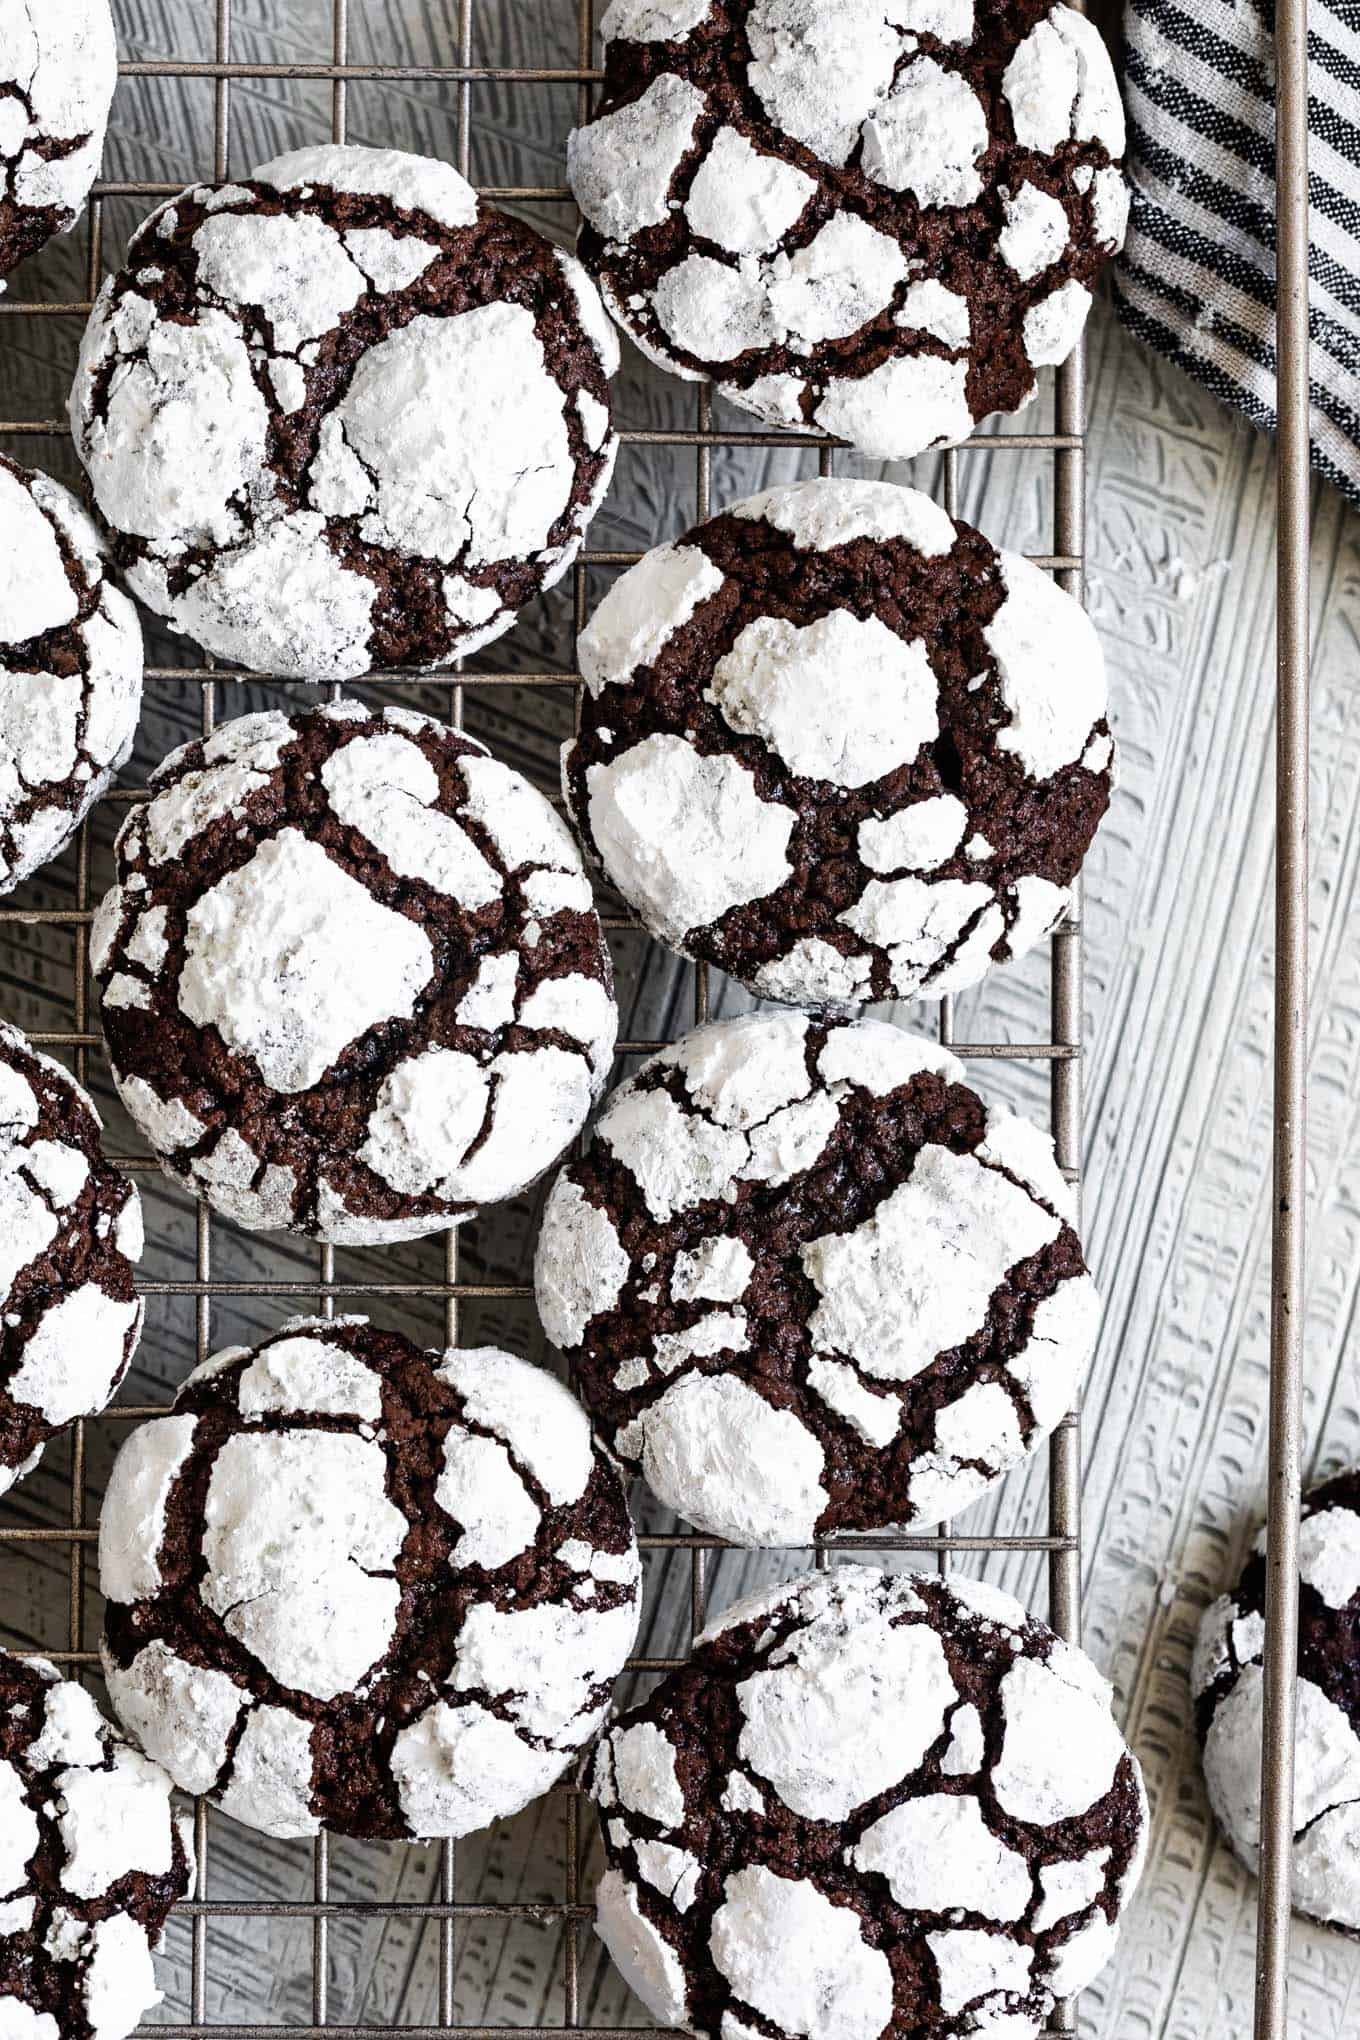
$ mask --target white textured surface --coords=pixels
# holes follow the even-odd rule
[[[295,1432],[277,1435],[229,1437],[213,1463],[205,1503],[203,1599],[267,1671],[281,1683],[325,1701],[354,1686],[385,1651],[393,1636],[400,1592],[390,1570],[407,1532],[407,1519],[385,1496],[386,1459],[377,1445],[347,1434]]]
[[[776,1668],[759,1671],[737,1689],[747,1717],[738,1752],[794,1812],[814,1820],[838,1821],[912,1772],[940,1733],[947,1709],[958,1697],[937,1635],[918,1625],[891,1627],[866,1620],[853,1586],[844,1604],[834,1602],[781,1650]]]
[[[619,1449],[638,1461],[652,1491],[685,1517],[736,1543],[808,1543],[827,1496],[821,1482],[824,1451],[792,1411],[775,1409],[749,1385],[731,1376],[690,1373],[674,1384],[618,1437]]]
[[[877,2040],[892,2012],[892,1975],[887,1955],[866,1942],[857,1914],[847,1908],[834,1906],[815,1886],[753,1865],[727,1878],[724,1902],[713,1919],[712,1956],[738,1997],[786,2032],[808,2035],[808,2040]]]
[[[576,1500],[585,1492],[593,1466],[589,1424],[582,1409],[567,1389],[553,1376],[495,1348],[451,1350],[444,1355],[440,1371],[464,1399],[469,1417],[507,1442],[557,1506]]]
[[[927,1794],[894,1808],[868,1827],[849,1857],[856,1868],[884,1875],[895,1902],[910,1909],[947,1910],[955,1907],[1003,1922],[1017,1920],[1029,1905],[1033,1882],[1024,1858],[1001,1842],[986,1826],[975,1798],[957,1794]]]
[[[267,1085],[284,1092],[308,1090],[353,1040],[379,1021],[410,1015],[433,970],[431,941],[417,923],[382,906],[322,849],[291,828],[257,848],[250,862],[216,883],[189,910],[185,965],[178,984],[181,1009],[199,1026],[215,1025],[233,1049],[251,1058]]]
[[[152,1419],[132,1432],[124,1443],[108,1481],[100,1523],[99,1558],[101,1588],[108,1596],[126,1602],[156,1593],[161,1577],[158,1555],[165,1528],[165,1513],[171,1489],[192,1447],[197,1419],[187,1414],[174,1414]]]
[[[838,608],[815,622],[796,626],[779,617],[761,617],[744,627],[730,650],[716,662],[710,692],[733,731],[757,734],[796,774],[856,789],[914,761],[922,745],[938,735],[937,685],[920,639],[905,641],[875,617],[860,619]]]
[[[909,1380],[940,1353],[962,1342],[981,1326],[991,1295],[1009,1267],[1027,1259],[1058,1234],[1059,1222],[1008,1180],[975,1160],[934,1145],[920,1153],[908,1181],[892,1193],[860,1227],[811,1241],[801,1251],[804,1267],[821,1294],[811,1325],[816,1345],[856,1360],[869,1373],[885,1380]]]
[[[974,91],[957,72],[946,70],[931,56],[918,56],[898,71],[892,90],[865,125],[862,162],[873,182],[913,195],[923,208],[972,205],[982,190],[982,180],[975,166],[989,144],[986,112]]]
[[[731,908],[777,888],[790,874],[787,849],[793,818],[788,807],[760,799],[746,770],[726,756],[701,756],[682,736],[658,734],[646,737],[614,763],[590,766],[587,776],[590,826],[601,853],[620,887],[674,945],[681,945],[688,930],[716,919]]]

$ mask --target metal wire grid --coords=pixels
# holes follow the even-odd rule
[[[243,1915],[312,1920],[311,2023],[286,2026],[299,2039],[378,2040],[396,2030],[408,2040],[433,2040],[454,2030],[475,2040],[612,2040],[619,2028],[586,2026],[581,2019],[579,1934],[593,1911],[582,1888],[582,1792],[575,1781],[558,1788],[565,1819],[565,1889],[559,1901],[516,1905],[456,1897],[457,1844],[442,1843],[437,1899],[376,1901],[331,1898],[330,1846],[324,1832],[313,1843],[312,1899],[226,1901],[212,1898],[207,1802],[195,1802],[196,1895],[178,1910],[193,1922],[189,2021],[149,2028],[165,2040],[264,2040],[282,2025],[209,2022],[207,2003],[211,1920]],[[478,83],[522,87],[575,85],[580,120],[602,73],[592,65],[594,0],[560,0],[575,12],[576,60],[569,68],[480,65],[473,62],[474,0],[457,0],[457,61],[440,67],[350,62],[348,0],[331,0],[331,60],[297,65],[233,61],[231,0],[202,0],[215,21],[212,57],[125,61],[120,75],[211,81],[213,90],[212,179],[229,173],[232,85],[241,79],[329,82],[331,139],[346,140],[348,85],[354,81],[439,83],[454,91],[457,167],[470,176],[471,94]],[[434,2025],[341,2025],[328,2018],[328,1934],[333,1920],[398,1913],[438,1923],[438,2019]],[[518,1917],[562,1922],[563,2018],[562,2025],[460,2025],[454,2015],[458,1922]],[[936,1535],[840,1536],[814,1548],[818,1566],[838,1552],[909,1552],[932,1558],[943,1572],[954,1553],[1042,1552],[1048,1556],[1049,1622],[1063,1636],[1078,1641],[1080,1626],[1080,1447],[1078,1414],[1062,1421],[1049,1444],[1049,1525],[1047,1535],[956,1535],[945,1523]],[[457,1341],[461,1304],[472,1299],[529,1299],[530,1286],[460,1280],[458,1230],[446,1235],[443,1282],[336,1281],[334,1248],[320,1245],[316,1280],[225,1282],[213,1277],[212,1220],[198,1205],[193,1279],[142,1282],[144,1295],[194,1298],[196,1360],[209,1355],[213,1299],[245,1295],[310,1300],[329,1317],[338,1301],[368,1297],[438,1299],[448,1339]],[[1052,940],[1049,1039],[1023,1042],[958,1041],[952,998],[939,1004],[939,1037],[962,1059],[1036,1061],[1049,1067],[1051,1124],[1059,1164],[1079,1195],[1081,1153],[1081,888]],[[1053,430],[976,437],[943,458],[941,493],[946,509],[956,509],[960,462],[973,453],[1049,452],[1053,459],[1052,552],[1029,556],[1080,599],[1084,564],[1084,360],[1081,346],[1055,377]],[[86,1553],[98,1534],[84,1515],[88,1432],[93,1424],[127,1425],[164,1409],[158,1403],[121,1406],[72,1426],[69,1517],[61,1527],[0,1527],[0,1545],[49,1544],[67,1549],[67,1646],[44,1654],[82,1676],[99,1662],[85,1635]],[[63,909],[0,908],[0,928],[69,927],[74,938],[70,1026],[29,1032],[31,1041],[68,1053],[82,1082],[103,1039],[91,1023],[88,960],[91,838],[88,821],[77,838],[75,906]],[[693,449],[695,518],[709,515],[713,450],[732,447],[814,448],[821,474],[833,472],[837,447],[816,433],[715,428],[707,389],[700,388],[691,430],[622,430],[623,444]],[[85,320],[104,271],[103,208],[107,198],[162,199],[180,184],[102,180],[95,185],[85,225],[87,298],[72,302],[0,300],[0,315]],[[577,671],[457,671],[447,683],[446,718],[461,728],[467,692],[508,686],[581,690]],[[718,1540],[683,1533],[640,1536],[643,1549],[689,1553],[691,1634],[705,1622],[708,1557]],[[206,659],[199,668],[148,666],[147,678],[198,688],[205,735],[218,715],[218,681]],[[574,621],[585,622],[588,568],[630,564],[637,553],[583,549],[574,570]],[[566,186],[482,186],[477,190],[492,201],[571,203]],[[68,435],[64,419],[0,419],[0,443]],[[709,1017],[708,969],[692,965],[694,1020]],[[653,1655],[630,1660],[632,1672],[661,1672],[684,1660]],[[124,1170],[155,1174],[157,1164],[143,1156],[114,1155]],[[373,680],[428,689],[430,679],[381,671]],[[620,1041],[622,1057],[651,1053],[664,1041]],[[1074,2031],[1073,2006],[1056,2008],[1050,2030]],[[606,929],[638,928],[635,917],[604,915]],[[120,786],[105,798],[122,805],[140,791]]]

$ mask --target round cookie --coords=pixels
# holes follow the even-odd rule
[[[152,775],[150,799],[131,810],[117,840],[117,881],[96,913],[90,946],[114,1077],[124,1102],[168,1171],[244,1227],[293,1229],[340,1243],[372,1243],[448,1229],[479,1205],[513,1196],[553,1162],[579,1131],[609,1067],[617,1026],[610,959],[574,841],[546,799],[473,740],[414,712],[341,701],[290,717],[274,711],[240,717],[172,753]]]
[[[568,175],[585,221],[578,247],[612,314],[647,356],[686,379],[713,379],[721,395],[776,426],[819,427],[877,458],[896,459],[967,438],[980,418],[1019,409],[1035,395],[1037,368],[1064,361],[1082,332],[1096,276],[1123,240],[1129,199],[1119,168],[1125,126],[1112,64],[1095,26],[1064,5],[1038,0],[772,0],[615,0],[604,15],[605,85],[592,121],[569,138]]]
[[[563,750],[564,788],[584,842],[659,940],[729,971],[760,997],[843,1007],[891,997],[940,996],[976,982],[992,962],[1020,956],[1055,926],[1111,793],[1112,765],[1103,656],[1094,627],[1078,603],[1028,560],[996,548],[923,495],[882,482],[816,479],[753,496],[649,553],[614,584],[582,633],[578,654],[587,685],[579,733]]]
[[[103,1656],[111,1701],[125,1725],[186,1791],[210,1794],[227,1813],[271,1835],[458,1836],[515,1812],[551,1786],[595,1733],[637,1632],[640,1563],[621,1483],[577,1403],[552,1376],[493,1348],[430,1354],[356,1318],[292,1321],[254,1349],[226,1348],[186,1380],[169,1415],[147,1422],[125,1442],[112,1472],[100,1522],[100,1583],[108,1600]]]
[[[192,1828],[172,1814],[170,1778],[106,1723],[89,1694],[47,1663],[0,1652],[0,2030],[11,2040],[123,2040],[161,1999],[151,1958],[169,1911],[193,1886]]]
[[[1296,1910],[1360,1935],[1360,1469],[1348,1469],[1311,1490],[1304,1499],[1299,1544],[1298,1706],[1296,1726],[1292,1890]],[[1264,1528],[1234,1589],[1211,1603],[1202,1620],[1192,1666],[1192,1690],[1210,1805],[1233,1851],[1254,1875],[1259,1871],[1261,1815],[1260,1776],[1263,1712],[1266,1576]]]
[[[107,557],[88,516],[69,493],[44,474],[29,471],[0,455],[0,894],[11,890],[62,849],[130,753],[140,713],[143,657],[140,627],[132,604],[107,578]]]
[[[1069,1409],[1094,1341],[1100,1307],[1072,1224],[1073,1206],[1046,1134],[1003,1109],[983,1105],[949,1052],[877,1020],[838,1025],[788,1012],[711,1023],[659,1053],[612,1093],[583,1154],[563,1167],[548,1198],[534,1267],[538,1310],[550,1338],[572,1358],[576,1384],[605,1439],[668,1506],[701,1530],[746,1545],[797,1545],[834,1532],[936,1522],[962,1509],[1035,1447]]]
[[[618,344],[585,272],[528,226],[478,202],[470,186],[446,163],[399,153],[327,144],[270,161],[243,183],[191,187],[151,216],[131,239],[126,268],[103,287],[86,331],[71,399],[72,429],[119,564],[137,596],[215,656],[282,677],[344,681],[378,666],[440,667],[504,632],[518,609],[564,573],[608,485],[615,451],[608,392]]]
[[[117,72],[116,40],[108,0],[47,0],[39,7],[26,0],[0,0],[0,285],[19,262],[42,247],[52,236],[69,230],[82,211],[98,169]]]
[[[46,1441],[73,1419],[104,1409],[123,1379],[141,1333],[142,1309],[133,1278],[143,1247],[142,1207],[135,1185],[102,1157],[99,1116],[89,1096],[58,1063],[33,1050],[18,1030],[0,1022],[0,1494],[36,1466]]]
[[[609,1729],[592,1768],[609,1866],[597,1889],[597,1928],[629,1985],[659,2021],[717,2040],[877,2040],[886,2031],[928,2040],[967,2035],[1030,2040],[1057,2001],[1084,1987],[1108,1959],[1142,1865],[1148,1817],[1139,1768],[1110,1715],[1110,1688],[1092,1663],[997,1589],[965,1577],[885,1573],[853,1563],[758,1592],[736,1604],[698,1639],[691,1659]]]

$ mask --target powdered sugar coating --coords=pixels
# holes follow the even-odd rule
[[[1313,1489],[1304,1498],[1299,1557],[1298,1697],[1292,1851],[1293,1902],[1299,1912],[1360,1933],[1360,1700],[1352,1637],[1360,1583],[1360,1476],[1351,1468]],[[1228,1844],[1253,1874],[1259,1869],[1261,1821],[1260,1758],[1264,1696],[1265,1564],[1263,1531],[1235,1587],[1210,1604],[1201,1622],[1191,1676],[1209,1803]]]
[[[356,1243],[443,1229],[482,1203],[513,1195],[553,1162],[582,1125],[611,1058],[616,1025],[609,961],[575,844],[543,796],[469,740],[424,717],[333,702],[324,711],[246,716],[166,759],[118,837],[118,881],[98,912],[92,943],[116,1079],[125,1102],[169,1171],[247,1227],[286,1227]]]
[[[186,1843],[187,1826],[173,1814],[169,1775],[128,1744],[100,1714],[92,1698],[45,1662],[0,1654],[0,1906],[4,1920],[5,1986],[3,2022],[9,2032],[122,2040],[160,2000],[151,1955],[171,1905],[193,1888],[193,1864]]]
[[[51,479],[0,456],[0,893],[7,892],[61,851],[130,753],[141,706],[142,636],[131,603],[109,580],[107,556],[89,517],[71,495]]]
[[[802,1544],[829,1530],[937,1520],[963,1506],[1034,1447],[1070,1405],[1094,1340],[1098,1307],[1065,1211],[1068,1199],[1045,1136],[980,1103],[947,1051],[875,1020],[838,1025],[792,1013],[766,1013],[710,1024],[661,1052],[609,1096],[584,1155],[564,1166],[548,1196],[534,1270],[544,1328],[575,1362],[581,1390],[602,1432],[667,1505],[701,1529],[743,1544]]]
[[[218,1354],[180,1390],[174,1413],[130,1434],[114,1466],[100,1528],[101,1583],[108,1601],[103,1657],[114,1708],[184,1789],[208,1793],[234,1817],[276,1836],[335,1831],[385,1837],[459,1835],[518,1809],[557,1778],[595,1731],[637,1628],[640,1566],[620,1483],[568,1392],[552,1377],[496,1349],[430,1355],[358,1318],[294,1321],[257,1347]]]
[[[754,0],[737,14],[691,5],[633,5],[605,15],[605,88],[594,116],[568,139],[568,175],[585,220],[579,247],[610,311],[648,357],[687,379],[713,378],[722,394],[772,424],[821,427],[880,459],[910,458],[928,446],[957,443],[991,410],[1017,411],[1035,394],[1035,366],[1064,358],[1078,336],[1095,278],[1124,231],[1117,198],[1124,130],[1113,69],[1097,31],[1065,5],[1013,0],[981,19],[967,0]],[[1055,211],[1040,236],[1013,222],[1005,206],[1023,183]]]
[[[1054,927],[1113,783],[1100,641],[1082,607],[1029,560],[996,550],[924,496],[888,483],[819,479],[767,490],[654,550],[614,582],[580,636],[579,656],[589,689],[578,734],[563,748],[563,786],[587,847],[661,940],[723,966],[759,995],[807,1004],[851,1005],[884,997],[939,996],[975,981],[991,962],[1020,956]]]
[[[520,605],[564,572],[607,485],[614,457],[607,384],[618,354],[593,288],[578,267],[531,231],[483,206],[450,165],[396,152],[327,145],[276,158],[241,184],[190,188],[133,236],[127,268],[104,287],[87,329],[71,403],[73,429],[120,564],[142,600],[219,657],[287,677],[343,681],[381,664],[442,666],[507,629]]]
[[[107,0],[54,0],[41,8],[26,0],[5,0],[0,9],[0,207],[0,291],[10,270],[55,234],[68,231],[79,217],[98,169],[117,72],[117,52],[114,28]]]
[[[74,1418],[104,1409],[122,1380],[141,1334],[142,1310],[133,1279],[143,1242],[140,1198],[133,1184],[102,1157],[99,1118],[91,1100],[58,1063],[32,1050],[19,1030],[0,1023],[0,1493],[36,1465],[45,1441]]]
[[[590,1789],[600,1808],[608,1867],[597,1891],[597,1927],[631,1987],[656,2017],[718,2040],[751,2033],[873,2040],[896,2023],[924,2040],[996,2032],[1021,2040],[1037,2033],[1057,1997],[1087,1984],[1113,1948],[1119,1915],[1136,1883],[1148,1818],[1137,1766],[1110,1721],[1108,1692],[1098,1675],[1007,1595],[927,1574],[887,1574],[853,1563],[751,1594],[699,1638],[691,1659],[609,1729],[595,1760]],[[1024,1670],[1059,1677],[1076,1699],[1066,1726],[1077,1762],[1087,1746],[1116,1752],[1101,1789],[1076,1816],[1014,1824],[998,1811],[988,1775],[1006,1714],[1006,1682]],[[659,1753],[665,1790],[622,1791],[642,1754]],[[1042,1701],[1021,1710],[1026,1736],[1043,1733]],[[950,1759],[966,1740],[976,1751],[968,1765]]]

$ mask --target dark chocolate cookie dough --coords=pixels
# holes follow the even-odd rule
[[[160,1999],[151,1956],[171,1906],[193,1888],[190,1827],[172,1815],[171,1781],[162,1769],[128,1744],[102,1717],[89,1694],[44,1662],[0,1653],[0,2028],[14,2040],[123,2040]]]
[[[781,1012],[712,1023],[660,1053],[612,1094],[583,1155],[564,1166],[549,1196],[535,1264],[537,1303],[548,1335],[573,1359],[578,1387],[605,1437],[666,1504],[702,1530],[745,1544],[807,1544],[815,1534],[937,1521],[965,1506],[1037,1444],[1069,1408],[1093,1343],[1099,1305],[1071,1221],[1072,1205],[1046,1134],[1004,1110],[985,1107],[947,1051],[879,1021],[835,1025]]]
[[[609,956],[571,832],[537,791],[472,740],[422,715],[342,700],[292,718],[273,711],[239,718],[173,753],[152,776],[150,799],[132,809],[117,841],[117,882],[97,912],[90,946],[114,1077],[124,1101],[167,1169],[243,1226],[300,1230],[331,1240],[366,1243],[444,1230],[484,1203],[514,1195],[556,1159],[581,1127],[609,1066],[617,1024]]]
[[[520,606],[563,574],[608,484],[614,452],[607,383],[618,358],[613,333],[584,271],[525,224],[481,204],[451,166],[402,153],[326,145],[277,158],[241,184],[192,187],[150,217],[131,241],[126,268],[105,285],[90,319],[70,404],[76,443],[129,585],[149,606],[219,657],[287,677],[345,680],[379,665],[439,667],[503,632]]]
[[[1103,653],[1082,607],[1027,559],[999,550],[923,495],[888,483],[822,479],[778,488],[739,503],[644,557],[613,586],[583,631],[578,652],[587,687],[579,735],[564,748],[564,785],[584,841],[659,940],[721,966],[763,997],[830,1006],[956,991],[1033,946],[1063,915],[1072,883],[1109,800],[1112,775]]]
[[[0,283],[19,262],[75,223],[97,173],[117,72],[116,38],[107,0],[5,0],[0,7]]]
[[[100,1582],[108,1601],[103,1653],[111,1700],[121,1719],[185,1790],[209,1793],[232,1816],[276,1836],[333,1831],[364,1837],[457,1836],[511,1813],[548,1788],[595,1732],[637,1630],[639,1560],[621,1484],[579,1406],[552,1376],[494,1348],[430,1353],[359,1318],[293,1321],[254,1349],[227,1348],[190,1375],[169,1414],[145,1424],[126,1441],[111,1475],[100,1522]]]
[[[875,0],[616,0],[604,15],[606,85],[592,120],[569,141],[569,176],[585,222],[578,248],[614,316],[647,354],[683,377],[714,379],[723,395],[774,424],[821,427],[881,459],[965,439],[984,415],[1017,410],[1035,394],[1035,369],[1064,360],[1081,333],[1099,270],[1122,241],[1129,202],[1119,167],[1125,128],[1112,66],[1097,30],[1077,12],[1048,0]]]
[[[0,1023],[0,1493],[34,1467],[47,1440],[74,1418],[104,1409],[122,1380],[137,1345],[143,1315],[133,1276],[144,1245],[141,1206],[136,1187],[101,1154],[99,1118],[90,1098],[58,1063],[34,1051],[18,1030]]]
[[[1085,1986],[1108,1958],[1141,1865],[1148,1819],[1139,1768],[1110,1715],[1110,1689],[1090,1661],[994,1588],[964,1577],[882,1573],[853,1563],[758,1592],[735,1605],[699,1639],[691,1659],[609,1729],[592,1773],[609,1866],[597,1890],[597,1927],[628,1982],[663,2025],[681,2025],[709,2040],[878,2040],[886,2033],[913,2040],[991,2033],[1017,2040],[1036,2033],[1056,2001]]]
[[[1299,1541],[1298,1705],[1295,1738],[1294,1837],[1292,1853],[1293,1902],[1299,1911],[1360,1936],[1360,1469],[1351,1468],[1312,1489],[1304,1499]],[[1213,1811],[1235,1853],[1254,1874],[1259,1868],[1261,1820],[1260,1756],[1263,1721],[1266,1581],[1265,1534],[1262,1530],[1235,1588],[1212,1603],[1203,1617],[1191,1674],[1206,1782]]]

